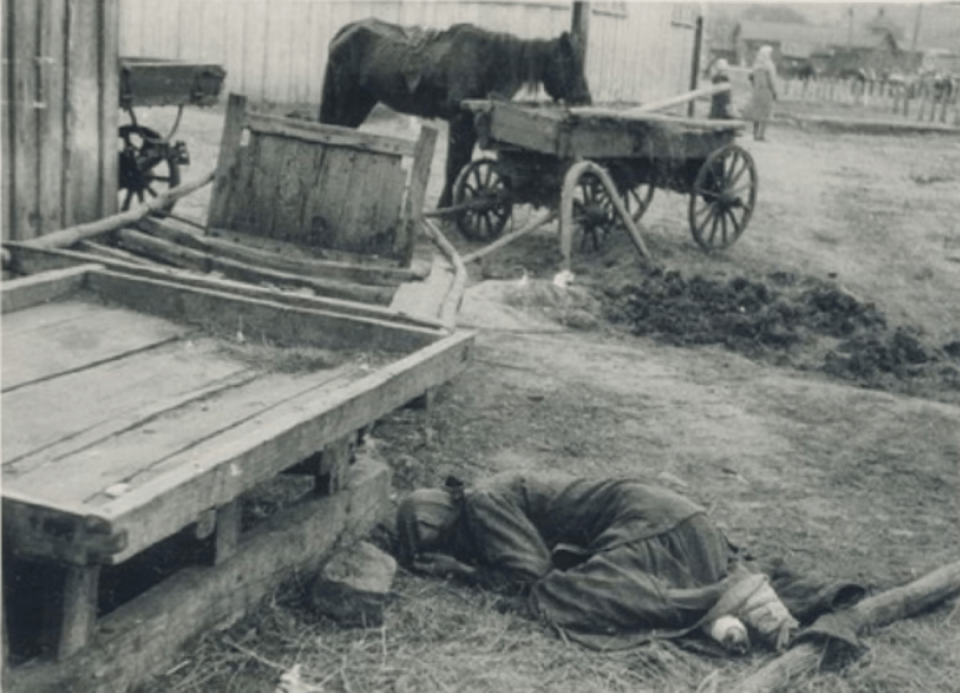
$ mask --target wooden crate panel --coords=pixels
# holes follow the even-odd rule
[[[397,154],[365,151],[350,147],[322,146],[291,137],[267,133],[252,133],[249,144],[238,152],[238,163],[222,194],[226,196],[224,227],[277,240],[339,251],[377,255],[387,258],[396,256],[403,242],[401,207],[405,185],[402,157]]]

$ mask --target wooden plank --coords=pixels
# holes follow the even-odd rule
[[[271,411],[269,417],[255,419],[164,463],[165,471],[121,497],[98,507],[98,513],[114,518],[115,530],[129,533],[127,547],[111,559],[119,561],[195,520],[198,507],[221,504],[235,497],[239,480],[251,485],[274,476],[285,468],[308,457],[331,441],[344,437],[403,405],[429,389],[445,382],[466,368],[471,358],[474,333],[458,333],[339,388],[308,393]]]
[[[2,291],[2,314],[10,314],[52,300],[79,290],[84,286],[88,272],[100,266],[92,264],[84,264],[76,266],[52,271],[39,275],[29,276],[3,282]]]
[[[247,124],[251,131],[261,134],[297,139],[307,142],[341,148],[347,148],[365,152],[385,154],[397,156],[413,156],[416,143],[407,139],[357,130],[350,128],[251,112],[247,114]]]
[[[102,562],[106,557],[121,550],[127,539],[122,533],[114,534],[110,523],[77,507],[53,504],[48,500],[41,500],[19,494],[5,483],[3,494],[3,517],[5,549],[19,556],[42,558],[72,565],[91,565]]]
[[[389,508],[390,474],[385,465],[361,458],[351,471],[349,486],[342,492],[330,497],[311,497],[242,535],[239,550],[233,559],[212,567],[189,567],[103,618],[91,647],[55,664],[28,664],[5,672],[4,687],[11,693],[60,693],[69,689],[77,693],[112,693],[131,689],[148,677],[171,667],[180,648],[199,633],[238,619],[295,574],[313,574],[338,544],[359,539],[367,533]]]
[[[389,267],[377,265],[358,265],[354,263],[322,260],[289,256],[279,253],[262,250],[237,243],[182,230],[163,220],[147,218],[138,225],[140,229],[162,239],[209,253],[254,264],[260,267],[290,273],[309,275],[373,285],[394,286],[403,282],[418,280],[428,275],[429,271],[422,266],[415,268]]]
[[[138,408],[148,416],[133,421],[110,436],[56,459],[35,456],[42,464],[35,463],[5,482],[21,493],[62,504],[81,503],[93,510],[115,499],[135,492],[145,481],[178,464],[191,465],[192,450],[203,445],[216,445],[218,440],[229,439],[232,431],[270,418],[273,411],[309,393],[315,396],[326,388],[338,386],[359,379],[365,372],[361,364],[354,362],[334,368],[296,373],[261,373],[259,378],[236,378],[231,382],[183,397],[179,405],[151,414],[146,401]],[[241,476],[227,483],[237,495],[252,486],[251,477]],[[201,512],[228,502],[232,498],[197,506],[184,526],[196,521]]]
[[[360,316],[437,330],[445,328],[440,321],[420,317],[387,307],[313,295],[281,291],[276,288],[262,287],[243,282],[222,279],[159,266],[134,265],[123,261],[115,261],[98,258],[106,268],[136,276],[161,280],[171,280],[188,287],[196,287],[264,300],[277,301],[288,305],[355,316]],[[90,261],[90,256],[68,250],[56,250],[36,249],[28,246],[7,244],[6,248],[12,251],[15,263],[19,270],[30,274],[77,267]]]
[[[37,110],[39,133],[39,141],[43,143],[38,152],[39,178],[38,229],[41,234],[68,226],[63,214],[64,184],[64,169],[69,154],[64,147],[64,132],[65,50],[66,0],[48,0],[41,3],[38,57],[38,70],[43,107]],[[116,146],[112,138],[115,159]]]
[[[119,161],[117,145],[119,122],[119,58],[120,0],[99,0],[100,10],[100,25],[97,36],[99,51],[99,90],[99,132],[100,142],[99,161],[99,205],[98,216],[109,216],[115,214],[118,208],[119,172]]]
[[[193,341],[171,344],[100,365],[96,368],[67,374],[55,380],[45,381],[3,394],[4,422],[2,433],[2,450],[4,467],[24,456],[54,445],[132,410],[139,409],[154,400],[188,392],[234,373],[241,367],[236,361],[222,356],[218,345],[211,340],[207,342]]]
[[[174,283],[126,276],[114,272],[104,271],[90,274],[90,286],[121,304],[153,314],[201,325],[216,333],[234,335],[238,330],[279,345],[307,345],[333,349],[358,348],[408,353],[436,341],[437,331],[366,318],[360,318],[290,306],[279,302],[260,300],[182,286]]]
[[[63,598],[60,635],[57,648],[57,658],[64,658],[82,649],[88,642],[94,633],[97,620],[97,604],[100,566],[67,566],[63,589]]]
[[[144,406],[123,412],[117,416],[100,422],[72,436],[4,465],[3,469],[9,484],[26,472],[35,472],[45,465],[55,464],[70,456],[74,456],[103,444],[111,439],[174,411],[183,409],[192,403],[210,399],[218,394],[250,383],[261,375],[251,369],[240,368],[235,372],[222,378],[183,393],[177,393],[170,396],[153,399]]]
[[[133,353],[151,349],[184,338],[192,329],[160,318],[78,300],[66,300],[57,305],[39,306],[31,310],[15,312],[6,318],[2,337],[3,359],[2,380],[4,393],[38,382],[93,367]],[[61,319],[49,319],[58,315]]]
[[[262,269],[250,264],[191,249],[124,228],[118,234],[118,242],[126,249],[181,267],[200,272],[220,272],[230,278],[289,287],[308,288],[323,295],[377,304],[388,305],[395,291],[390,286],[372,286],[337,280],[312,277],[269,269]]]
[[[272,170],[276,183],[275,198],[271,207],[273,211],[271,226],[272,236],[279,229],[302,229],[302,212],[304,201],[313,191],[304,184],[304,178],[310,176],[312,165],[312,156],[311,147],[295,140],[284,140],[277,138],[272,138],[278,141],[281,157]]]
[[[100,199],[101,143],[99,94],[100,90],[100,59],[99,54],[102,0],[92,9],[88,0],[67,0],[68,35],[66,52],[68,76],[65,95],[66,115],[66,140],[64,146],[69,155],[66,162],[65,209],[65,222],[70,225],[97,220],[100,216]],[[112,138],[113,155],[116,159],[116,140]]]
[[[232,183],[240,163],[240,151],[244,125],[246,104],[246,97],[238,94],[230,93],[228,100],[218,159],[208,211],[208,226],[225,226],[231,201]]]
[[[11,199],[12,225],[12,237],[16,240],[24,240],[33,238],[40,234],[37,211],[39,195],[38,163],[41,146],[38,137],[36,104],[38,103],[36,58],[40,1],[36,0],[13,1],[6,16],[13,19],[11,27],[4,27],[11,47],[12,64],[10,69],[12,78],[11,99],[8,113],[11,117],[12,142],[13,194]]]

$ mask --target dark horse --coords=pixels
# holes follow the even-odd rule
[[[441,207],[450,205],[453,184],[459,171],[470,161],[477,136],[472,114],[460,108],[462,100],[489,98],[511,99],[525,84],[534,87],[542,84],[551,98],[574,104],[590,104],[581,54],[571,35],[565,32],[559,38],[550,40],[523,40],[509,34],[491,32],[469,24],[457,24],[443,32],[401,27],[374,19],[366,19],[345,25],[331,40],[319,119],[322,123],[358,127],[379,101],[399,112],[429,118],[441,118],[449,121],[449,141],[445,183],[439,203]]]

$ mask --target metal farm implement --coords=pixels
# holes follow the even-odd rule
[[[472,240],[494,241],[509,222],[514,204],[527,204],[559,211],[562,254],[568,269],[574,234],[581,233],[581,245],[599,248],[608,233],[622,225],[643,255],[648,254],[635,225],[650,205],[656,187],[689,195],[688,215],[690,229],[696,243],[707,252],[729,247],[742,235],[750,221],[756,201],[758,177],[752,156],[733,141],[744,126],[744,122],[684,118],[647,112],[594,107],[567,108],[551,105],[483,100],[463,103],[475,113],[481,148],[496,154],[476,159],[462,170],[455,184],[452,212],[462,233]],[[523,234],[556,217],[555,212],[511,236]]]
[[[171,141],[178,129],[184,105],[211,106],[217,102],[226,73],[221,66],[210,64],[194,64],[172,60],[124,57],[120,59],[120,106],[127,113],[130,123],[119,127],[120,151],[119,175],[120,203],[123,210],[129,209],[135,197],[138,203],[143,203],[146,196],[156,197],[160,192],[179,185],[181,180],[180,167],[189,164],[190,159],[185,141]],[[165,136],[137,122],[134,106],[154,106],[178,106],[176,119],[169,133]]]

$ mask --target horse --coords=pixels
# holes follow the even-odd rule
[[[526,40],[506,33],[492,32],[470,24],[458,24],[442,31],[399,26],[372,18],[349,23],[340,29],[330,42],[319,117],[321,123],[358,128],[379,101],[398,112],[428,118],[440,118],[449,122],[448,150],[444,186],[438,206],[449,206],[456,176],[471,159],[477,135],[472,114],[460,107],[463,100],[491,98],[509,100],[525,86],[535,88],[542,85],[552,99],[573,105],[592,103],[584,72],[582,54],[572,35],[565,31],[559,38]]]

